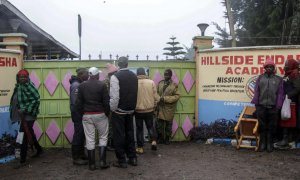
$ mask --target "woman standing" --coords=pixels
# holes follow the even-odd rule
[[[283,129],[283,139],[279,142],[275,144],[280,147],[284,147],[288,146],[288,143],[289,135],[292,129],[290,128],[296,128],[296,133],[300,128],[300,95],[299,97],[300,91],[300,82],[299,65],[298,61],[297,61],[293,59],[290,59],[285,61],[285,66],[284,66],[286,81],[284,84],[284,88],[285,92],[288,97],[288,98],[292,100],[292,102],[296,103],[296,118],[293,114],[293,108],[292,110],[292,114],[291,119],[287,120],[282,120],[280,121],[280,125]]]

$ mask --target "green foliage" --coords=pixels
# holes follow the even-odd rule
[[[299,44],[300,42],[299,33],[300,23],[300,1],[298,0],[238,0],[231,0],[231,8],[233,12],[235,28],[236,38],[237,36],[237,46],[253,46],[289,44]],[[215,25],[218,31],[215,34],[219,36],[217,39],[217,43],[222,47],[228,47],[228,33],[223,29],[216,24]],[[221,2],[225,6],[225,0]],[[225,12],[225,17],[227,17],[227,12]]]

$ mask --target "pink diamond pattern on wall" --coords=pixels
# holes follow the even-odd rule
[[[68,95],[70,95],[70,84],[69,80],[71,79],[72,74],[73,73],[69,72],[67,73],[66,73],[62,82],[64,88]]]
[[[38,122],[36,120],[33,126],[33,129],[36,137],[38,141],[40,139],[42,135],[42,131],[40,127]]]
[[[172,136],[174,136],[179,126],[178,125],[175,119],[173,119],[172,126]]]
[[[53,145],[55,144],[60,134],[60,130],[59,127],[55,121],[56,120],[52,120],[49,125],[46,131],[47,136],[48,136],[51,141]]]
[[[64,130],[64,133],[66,137],[70,144],[71,143],[72,143],[74,131],[74,124],[71,119],[69,119]]]
[[[190,71],[188,70],[185,75],[183,79],[183,84],[187,92],[189,93],[192,88],[195,81],[194,80]]]
[[[30,79],[38,90],[39,86],[40,88],[40,84],[41,84],[39,79],[35,71],[33,70],[30,74],[29,79],[30,77]]]
[[[154,75],[153,78],[154,83],[157,85],[158,85],[158,84],[162,79],[163,81],[163,78],[158,70],[157,70]]]
[[[189,131],[193,128],[193,125],[190,120],[189,116],[186,116],[186,118],[182,126],[183,131],[186,137],[189,135]]]
[[[56,77],[54,73],[51,71],[50,71],[47,76],[44,83],[46,88],[50,94],[52,96],[54,93],[57,87],[59,82]]]
[[[172,71],[172,77],[171,78],[173,81],[174,82],[178,85],[179,84],[179,80],[175,71]]]

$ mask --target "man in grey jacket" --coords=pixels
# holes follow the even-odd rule
[[[276,128],[278,119],[279,111],[282,106],[284,98],[283,83],[283,79],[275,74],[275,65],[272,59],[268,59],[264,65],[265,73],[259,76],[256,82],[254,96],[251,103],[255,104],[258,119],[260,128],[260,140],[259,151],[263,151],[267,150],[269,152],[273,152],[273,135]]]

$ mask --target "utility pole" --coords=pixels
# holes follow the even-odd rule
[[[232,38],[231,43],[232,47],[236,47],[236,37],[234,28],[233,13],[232,15],[230,0],[225,0],[226,4],[226,6],[228,18],[230,33],[230,34]]]
[[[81,60],[81,42],[82,28],[82,22],[80,14],[78,14],[78,28],[79,42],[79,60]]]

